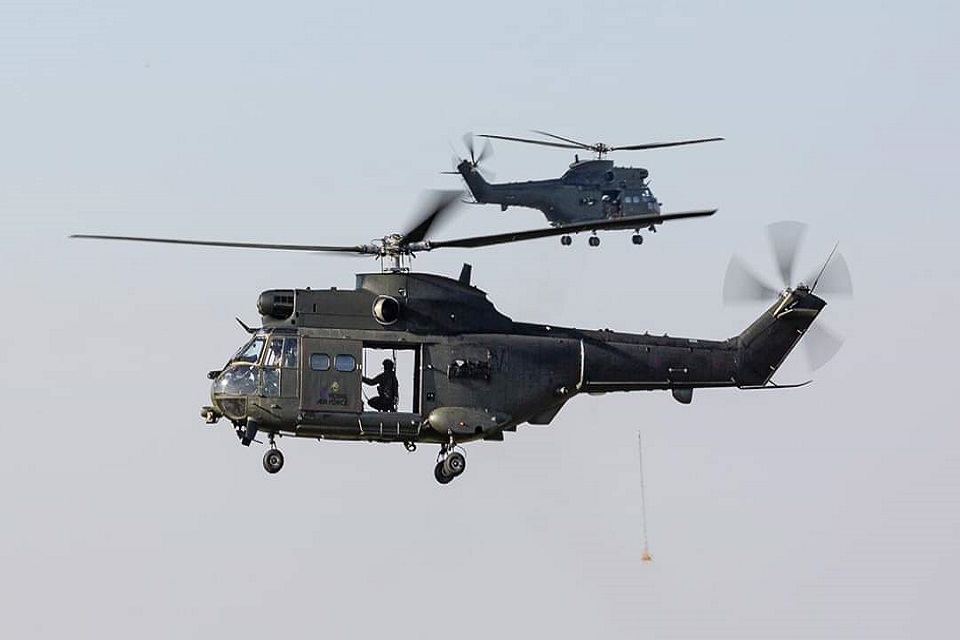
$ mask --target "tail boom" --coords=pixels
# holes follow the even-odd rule
[[[721,341],[617,333],[602,331],[582,332],[583,354],[583,375],[579,391],[593,394],[617,391],[652,390],[671,390],[680,402],[689,402],[692,388],[727,387],[753,388],[766,385],[826,304],[823,300],[802,287],[794,291],[787,291],[766,311],[738,336]]]

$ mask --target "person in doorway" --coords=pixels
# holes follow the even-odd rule
[[[386,358],[383,362],[383,371],[373,378],[362,377],[363,382],[369,385],[376,385],[378,394],[367,401],[371,408],[382,412],[395,411],[398,403],[398,382],[394,370],[395,366],[393,361]]]

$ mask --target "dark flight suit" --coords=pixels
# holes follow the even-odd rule
[[[374,409],[381,412],[394,411],[397,403],[398,395],[398,383],[397,378],[393,370],[388,371],[386,370],[381,373],[372,379],[364,377],[363,382],[372,385],[377,385],[378,396],[373,397],[368,400],[368,404]]]

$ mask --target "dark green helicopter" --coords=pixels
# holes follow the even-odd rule
[[[458,279],[409,271],[409,259],[417,253],[435,249],[479,247],[564,233],[556,229],[438,241],[426,239],[432,225],[460,195],[443,194],[425,217],[406,234],[392,234],[365,246],[323,246],[207,241],[96,235],[71,236],[82,238],[348,254],[380,257],[382,272],[358,274],[355,289],[273,289],[262,292],[256,302],[263,326],[246,328],[251,337],[222,367],[210,372],[212,403],[200,412],[206,423],[229,422],[244,446],[264,433],[269,443],[262,465],[270,474],[279,472],[285,461],[275,442],[277,436],[403,444],[411,452],[420,442],[440,445],[434,476],[443,485],[463,473],[466,463],[461,444],[478,440],[500,441],[522,423],[548,425],[571,398],[582,393],[669,390],[678,402],[690,403],[696,387],[773,388],[772,376],[827,304],[813,290],[849,290],[849,275],[839,254],[825,264],[839,265],[840,278],[823,268],[810,285],[786,286],[781,292],[763,283],[740,263],[731,262],[725,295],[732,299],[774,298],[772,305],[739,335],[720,341],[579,329],[553,325],[516,322],[496,309],[484,292],[471,283],[471,266],[465,264]],[[780,250],[781,276],[791,281],[793,249]],[[378,395],[364,402],[364,383],[378,382]],[[373,377],[382,357],[385,373]]]
[[[476,203],[500,205],[502,212],[512,205],[540,209],[552,226],[559,227],[589,221],[638,218],[632,243],[642,244],[641,229],[656,230],[657,221],[648,222],[648,217],[661,215],[660,203],[653,194],[648,183],[649,172],[645,168],[618,167],[604,157],[608,152],[624,150],[643,150],[696,144],[724,140],[719,137],[659,143],[613,146],[601,142],[589,144],[541,131],[533,132],[553,139],[541,140],[486,134],[479,134],[488,141],[477,154],[472,134],[463,136],[470,157],[457,161],[456,170],[464,179]],[[597,158],[581,160],[577,154],[568,170],[560,178],[543,180],[491,184],[482,175],[480,165],[492,152],[488,139],[495,139],[594,152]],[[561,234],[561,243],[566,246],[573,242],[569,234]],[[590,246],[599,246],[601,240],[594,233],[589,240]]]

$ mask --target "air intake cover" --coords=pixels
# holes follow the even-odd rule
[[[261,315],[280,320],[290,317],[294,310],[294,304],[295,294],[293,290],[268,290],[261,293],[258,299],[257,306],[258,310]]]

